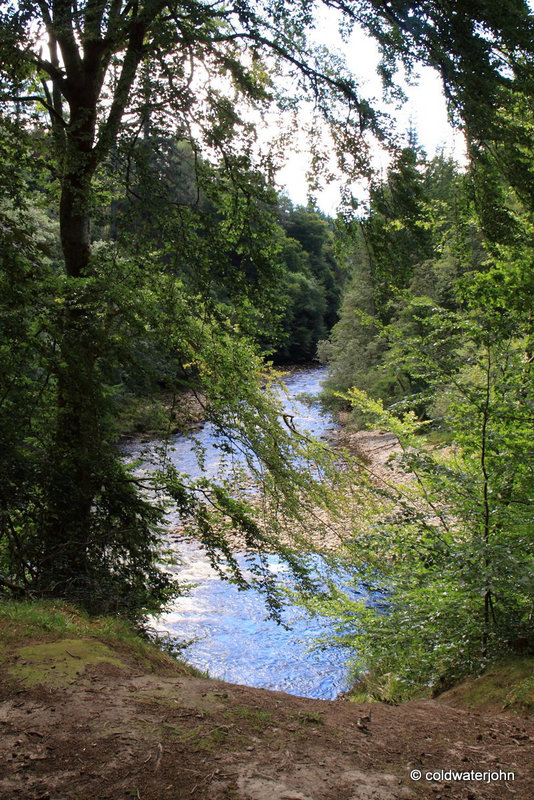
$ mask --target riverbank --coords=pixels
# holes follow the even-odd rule
[[[348,412],[337,411],[334,417],[337,425],[329,437],[329,441],[334,448],[343,449],[347,451],[356,458],[362,468],[366,470],[374,482],[386,486],[404,476],[397,467],[389,462],[392,457],[403,452],[396,436],[388,431],[378,430],[354,430],[349,423],[350,416]]]
[[[532,797],[534,786],[531,759],[534,725],[532,717],[518,716],[500,708],[468,708],[468,695],[454,708],[454,697],[445,702],[426,700],[395,706],[312,700],[202,678],[129,634],[116,621],[89,620],[71,608],[8,604],[0,609],[0,797],[5,800],[116,800],[123,797],[144,800],[395,800],[430,798],[438,800],[500,800],[509,794],[520,800]],[[514,772],[513,780],[455,780],[448,776],[413,781],[411,771],[432,772],[453,769],[465,774]]]
[[[139,440],[146,442],[171,435],[185,434],[205,423],[207,418],[205,394],[200,390],[185,386],[183,389],[174,393],[167,391],[154,392],[149,396],[130,392],[123,395],[116,417],[117,430],[120,438],[124,440]],[[317,364],[300,364],[276,365],[275,370],[282,375],[291,376],[306,373],[313,369],[317,369]]]
[[[122,441],[137,440],[147,442],[157,438],[186,433],[204,423],[206,418],[205,399],[201,394],[189,388],[184,388],[181,392],[173,394],[164,392],[147,397],[140,395],[129,394],[124,396],[116,418],[116,423],[119,436]]]

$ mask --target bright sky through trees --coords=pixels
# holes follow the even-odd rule
[[[341,54],[353,74],[357,77],[362,96],[375,100],[375,104],[393,118],[398,135],[405,135],[410,128],[415,131],[419,142],[430,157],[442,147],[461,164],[465,158],[465,147],[463,135],[450,126],[440,77],[434,69],[422,66],[408,82],[402,79],[401,84],[406,95],[406,101],[402,106],[384,102],[381,80],[377,68],[380,58],[377,42],[358,26],[354,28],[347,42],[343,41],[338,28],[339,16],[332,9],[320,8],[317,15],[317,24],[314,37],[317,43]],[[310,159],[305,142],[301,138],[278,175],[278,181],[294,203],[306,205],[309,193],[309,186],[306,176]],[[328,185],[326,183],[316,197],[319,208],[329,214],[335,214],[340,201],[340,182],[334,181]],[[386,169],[389,158],[378,146],[374,148],[375,166]],[[361,185],[355,189],[355,195],[363,199],[366,195],[366,182],[362,181]]]

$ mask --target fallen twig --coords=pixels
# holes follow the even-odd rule
[[[162,744],[158,742],[157,745],[157,752],[156,761],[154,769],[155,773],[159,768],[161,761],[163,753],[163,749]]]

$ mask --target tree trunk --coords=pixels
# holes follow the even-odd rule
[[[71,126],[67,137],[60,206],[60,231],[66,276],[60,327],[57,375],[57,410],[42,536],[43,553],[40,578],[42,587],[47,593],[77,597],[87,582],[87,559],[91,536],[91,515],[97,492],[101,484],[101,430],[102,392],[95,375],[97,352],[94,315],[85,278],[90,276],[90,221],[91,183],[94,172],[92,154],[97,104],[92,108],[78,108],[71,118]]]
[[[96,169],[113,145],[143,51],[145,32],[163,5],[155,2],[149,13],[145,7],[124,30],[118,16],[108,32],[107,39],[100,36],[99,28],[86,19],[82,40],[78,43],[70,5],[55,8],[53,22],[48,25],[52,54],[60,48],[65,78],[58,69],[59,60],[55,58],[49,74],[57,94],[64,98],[69,107],[68,121],[63,120],[64,130],[58,164],[61,175],[60,232],[66,274],[62,316],[59,323],[56,381],[57,391],[56,423],[51,446],[50,467],[45,495],[42,503],[43,511],[39,580],[41,591],[74,599],[91,607],[91,562],[96,569],[98,556],[105,548],[95,547],[94,537],[101,535],[95,513],[98,509],[99,497],[109,486],[113,459],[103,433],[104,412],[104,391],[97,372],[97,361],[106,348],[98,332],[99,317],[94,304],[102,301],[91,295],[91,243],[90,238],[91,186]],[[122,50],[119,40],[125,45],[123,62],[105,121],[96,137],[98,103],[111,54]]]

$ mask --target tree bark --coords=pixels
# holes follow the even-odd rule
[[[99,340],[91,288],[86,279],[91,276],[91,192],[95,171],[106,156],[115,139],[143,51],[143,40],[147,27],[161,5],[155,2],[152,12],[142,22],[135,20],[121,33],[125,50],[121,72],[106,119],[97,141],[97,116],[101,91],[110,57],[119,44],[110,36],[108,42],[97,34],[98,26],[84,36],[82,52],[73,33],[73,20],[68,7],[56,7],[55,22],[63,23],[60,27],[48,25],[52,54],[60,49],[66,77],[50,71],[55,94],[61,93],[69,107],[70,114],[64,128],[63,149],[58,163],[61,176],[60,234],[66,277],[60,325],[57,377],[57,414],[52,446],[44,518],[42,522],[42,554],[39,581],[43,592],[71,597],[88,605],[86,595],[90,595],[90,562],[94,555],[93,540],[98,534],[93,516],[108,475],[110,457],[103,430],[104,392],[96,371],[99,350],[105,346]]]
[[[87,569],[87,557],[91,534],[91,514],[99,484],[101,441],[99,418],[102,405],[102,390],[95,377],[96,349],[93,313],[88,302],[85,280],[90,274],[91,243],[90,234],[91,185],[96,166],[93,152],[96,124],[96,97],[83,99],[81,84],[78,90],[79,102],[71,104],[71,115],[66,137],[60,205],[60,233],[66,277],[60,324],[59,353],[57,376],[57,414],[46,503],[47,511],[43,526],[43,552],[41,582],[44,590],[53,594],[78,595],[76,587],[84,585]]]

